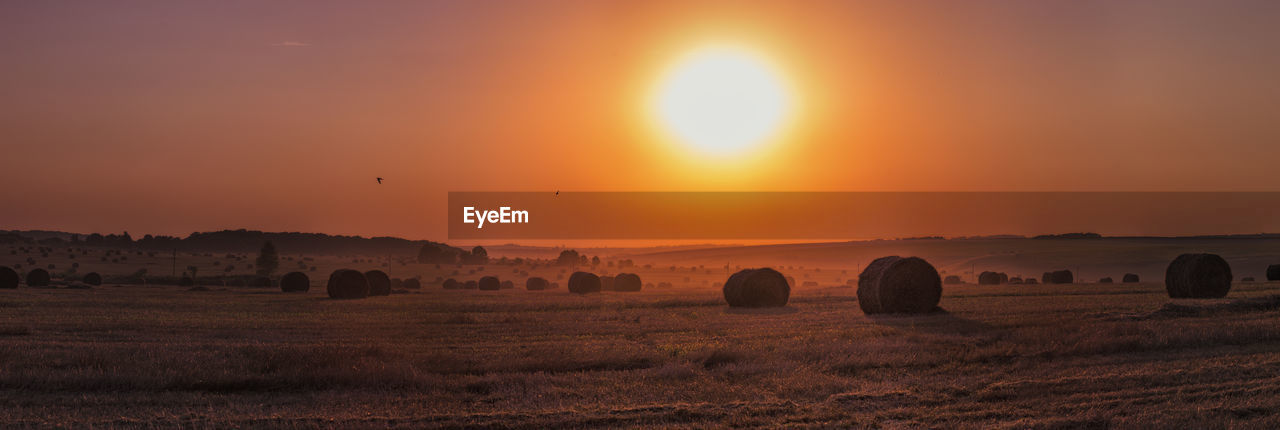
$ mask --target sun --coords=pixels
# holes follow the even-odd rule
[[[654,92],[651,109],[662,129],[676,139],[707,155],[722,156],[742,154],[765,143],[779,132],[790,113],[792,101],[789,92],[780,75],[760,56],[744,49],[718,46],[698,49],[679,59],[660,80]]]

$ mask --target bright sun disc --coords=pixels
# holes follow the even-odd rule
[[[790,101],[781,79],[759,58],[741,50],[719,48],[700,50],[688,56],[674,66],[659,84],[653,108],[661,125],[679,140],[703,152],[716,155],[728,155],[740,153],[769,139],[781,127],[788,112]]]

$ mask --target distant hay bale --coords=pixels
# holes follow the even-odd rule
[[[560,286],[558,282],[551,282],[549,289],[558,289]]]
[[[280,282],[281,291],[286,293],[293,292],[305,292],[309,291],[310,285],[309,277],[304,273],[294,271],[296,272],[290,272],[281,277]]]
[[[408,289],[421,289],[421,281],[416,278],[411,278],[403,280],[403,288]]]
[[[488,291],[498,291],[501,287],[501,282],[497,277],[493,276],[485,276],[481,277],[478,283],[478,289]]]
[[[467,280],[463,285],[463,289],[474,290],[478,289],[478,282],[475,280]]]
[[[335,299],[361,299],[369,296],[369,285],[365,275],[356,270],[350,269],[339,269],[332,272],[327,284],[327,293],[330,298]]]
[[[978,285],[997,285],[1005,283],[1008,277],[1005,273],[1001,273],[990,271],[985,271],[980,273],[978,280]]]
[[[91,272],[83,276],[82,282],[88,285],[95,286],[100,286],[102,283],[102,276],[96,272]]]
[[[760,308],[767,307],[783,307],[788,303],[791,287],[786,277],[772,268],[759,268],[757,269],[744,269],[735,273],[728,278],[723,287],[722,291],[725,299],[730,307]]]
[[[1112,283],[1114,282],[1112,278],[1110,277],[1104,277],[1100,279],[1099,278],[1098,283]]]
[[[26,279],[27,286],[38,287],[48,286],[51,280],[49,272],[44,269],[37,268],[28,272]]]
[[[614,291],[625,292],[637,292],[642,290],[642,281],[638,274],[630,273],[619,273],[614,279]]]
[[[0,266],[0,289],[17,289],[21,281],[18,272],[11,268]]]
[[[1205,253],[1201,254],[1183,254],[1174,259],[1167,268],[1165,282],[1167,291],[1170,298],[1217,298],[1225,297],[1229,291],[1233,277],[1230,267],[1227,262],[1218,255]]]
[[[611,276],[600,276],[601,287],[601,291],[614,291],[614,285],[615,277]]]
[[[388,296],[391,292],[391,282],[389,276],[384,272],[376,269],[365,272],[364,275],[367,281],[369,289],[368,296]]]
[[[1138,274],[1128,273],[1122,276],[1122,283],[1136,283],[1140,282],[1140,278]]]
[[[450,278],[443,281],[442,285],[444,289],[461,289],[462,285],[456,279]]]
[[[963,284],[963,281],[960,276],[954,275],[949,275],[944,278],[943,283],[949,285]],[[850,279],[851,284],[856,283],[856,280]]]
[[[514,285],[513,281],[507,280],[503,280],[500,285],[500,289],[514,289]]]
[[[550,288],[550,286],[547,280],[543,278],[539,277],[531,277],[526,280],[526,289],[530,291],[537,291],[546,290]]]
[[[1073,273],[1069,270],[1058,270],[1060,271],[1045,272],[1042,278],[1042,282],[1048,284],[1069,284],[1074,282],[1074,278]]]
[[[570,292],[578,294],[584,294],[600,292],[602,289],[601,279],[595,274],[587,272],[575,272],[569,277],[568,284],[568,288]]]
[[[904,258],[896,256],[887,256],[873,261],[859,276],[859,286],[857,292],[860,306],[865,314],[894,313],[927,313],[937,308],[941,295],[941,279],[935,268],[925,260],[915,257]]]
[[[1266,272],[1266,279],[1269,281],[1280,281],[1280,264],[1272,264],[1267,267]]]
[[[1007,283],[1013,285],[1019,284],[1023,284],[1024,280],[1020,277],[1012,277],[1008,279]]]

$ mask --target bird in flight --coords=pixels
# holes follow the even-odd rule
[[[383,178],[381,177],[377,177],[376,179],[378,184],[381,184],[383,180]]]

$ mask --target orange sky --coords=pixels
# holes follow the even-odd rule
[[[0,133],[5,157],[0,228],[177,234],[228,227],[444,239],[447,191],[691,191],[1280,190],[1274,165],[1280,154],[1280,56],[1275,55],[1280,6],[1278,2],[1001,1],[825,2],[503,1],[431,2],[154,2],[6,2],[0,5],[0,74]],[[795,127],[766,150],[732,162],[708,160],[662,140],[639,113],[645,90],[672,58],[709,40],[748,45],[771,60],[800,90]]]

